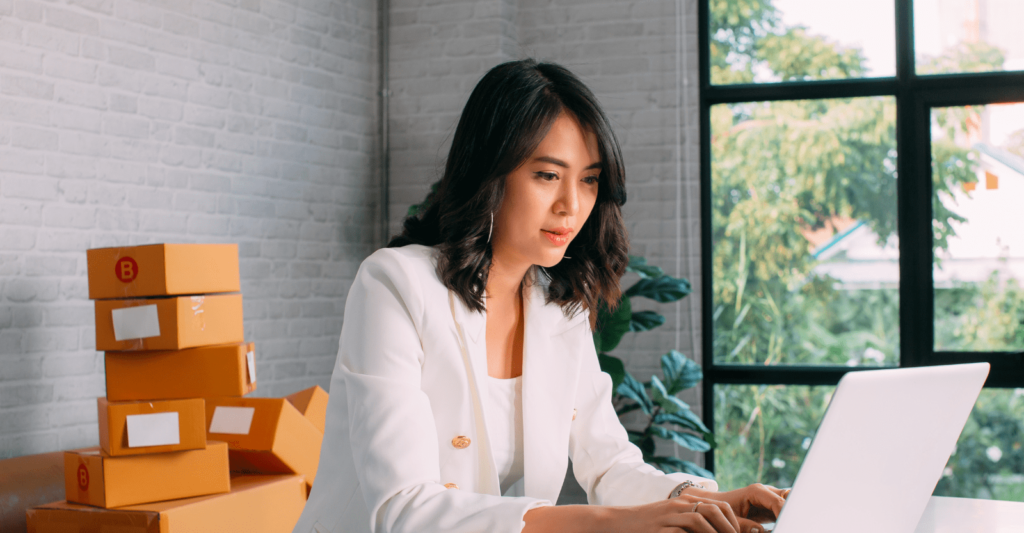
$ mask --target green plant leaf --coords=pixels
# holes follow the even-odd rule
[[[623,337],[630,329],[630,325],[632,314],[630,301],[627,297],[623,296],[620,301],[618,306],[614,312],[610,312],[604,303],[599,304],[599,315],[597,327],[600,337],[600,342],[601,352],[609,352],[615,349]]]
[[[625,294],[628,297],[640,296],[648,298],[661,303],[675,302],[691,293],[691,286],[688,280],[681,278],[674,278],[668,275],[657,278],[645,278],[641,279],[627,290]]]
[[[702,370],[698,364],[676,350],[672,350],[661,357],[661,364],[667,390],[670,395],[678,394],[679,392],[692,387],[700,383],[703,378]]]
[[[645,462],[653,466],[666,473],[674,473],[678,471],[675,467],[665,462],[666,456],[653,456],[651,457],[645,458]]]
[[[602,353],[598,353],[598,358],[601,370],[609,375],[612,381],[613,386],[613,390],[617,390],[619,386],[624,380],[626,372],[622,359]]]
[[[636,273],[642,278],[657,278],[665,275],[663,271],[660,267],[647,264],[646,258],[639,256],[630,256],[629,257],[629,263],[625,271]]]
[[[649,433],[664,439],[671,440],[683,447],[698,452],[705,452],[711,449],[710,444],[698,436],[688,433],[677,431],[661,426],[654,425],[650,427]]]
[[[707,437],[711,432],[697,415],[691,410],[687,409],[672,413],[664,412],[658,413],[654,418],[654,424],[660,424],[671,423],[693,431],[702,433]]]
[[[640,405],[636,403],[632,403],[620,408],[616,414],[620,416],[638,409],[640,409]]]
[[[656,376],[652,376],[651,385],[651,396],[653,402],[661,407],[664,412],[675,413],[684,410],[689,410],[689,406],[684,402],[667,391],[664,385]]]
[[[653,439],[649,436],[645,436],[643,439],[636,443],[645,457],[653,456],[655,449],[655,443]]]
[[[648,394],[645,387],[626,371],[623,382],[615,389],[617,393],[636,402],[648,417],[653,414],[653,403]]]
[[[636,332],[647,331],[663,325],[665,321],[665,317],[653,311],[639,311],[632,314],[629,331]]]
[[[660,468],[668,473],[679,472],[695,475],[709,479],[714,479],[713,473],[689,461],[683,460],[673,456],[659,456],[650,458],[658,464]]]

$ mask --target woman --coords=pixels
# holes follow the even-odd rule
[[[754,531],[757,523],[744,518],[753,507],[779,512],[783,499],[778,491],[759,485],[720,494],[714,481],[681,474],[666,475],[643,462],[640,451],[630,443],[611,405],[611,381],[599,368],[590,332],[598,299],[617,303],[628,250],[620,209],[625,200],[624,170],[617,142],[592,93],[564,67],[527,60],[502,64],[491,70],[474,89],[459,121],[443,176],[423,215],[406,220],[404,233],[363,261],[348,295],[317,480],[295,532],[457,532],[688,531],[700,533]],[[554,506],[571,456],[575,476],[588,493],[589,506]]]

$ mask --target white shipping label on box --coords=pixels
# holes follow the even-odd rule
[[[246,355],[247,361],[247,365],[249,380],[250,383],[256,383],[256,373],[255,364],[254,351],[248,351]]]
[[[173,445],[180,444],[179,412],[160,413],[133,415],[126,416],[128,439],[128,448],[152,446]]]
[[[112,310],[112,315],[115,340],[119,341],[160,336],[160,327],[156,305],[146,305],[142,306],[117,309]]]
[[[241,407],[217,406],[214,411],[209,430],[209,433],[248,435],[255,410],[253,407]]]

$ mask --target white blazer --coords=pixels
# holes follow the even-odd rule
[[[635,505],[665,499],[676,485],[689,478],[717,491],[715,481],[682,474],[666,475],[643,462],[640,450],[630,443],[611,403],[611,379],[600,371],[586,312],[568,320],[557,304],[545,304],[546,278],[534,285],[524,306],[523,391],[524,469],[523,497],[501,497],[497,472],[490,449],[480,387],[486,385],[487,367],[484,313],[471,311],[441,283],[436,273],[436,249],[413,245],[378,250],[361,264],[347,298],[338,356],[331,383],[326,425],[317,478],[294,533],[443,532],[521,532],[527,510],[557,501],[569,458],[591,505]]]

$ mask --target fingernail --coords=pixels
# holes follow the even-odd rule
[[[750,533],[761,533],[761,529],[757,527],[754,527],[750,529]]]

